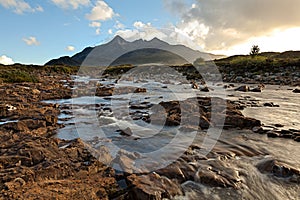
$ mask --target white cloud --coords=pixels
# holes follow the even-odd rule
[[[108,32],[110,35],[113,34],[113,30],[111,29],[109,29]]]
[[[126,26],[118,21],[116,21],[116,23],[114,27],[116,29],[124,29],[125,27]]]
[[[35,9],[36,11],[43,12],[44,11],[43,6],[42,8],[39,4]]]
[[[100,28],[97,28],[96,31],[96,35],[99,35],[101,32]]]
[[[295,27],[300,27],[300,17],[298,9],[300,6],[300,0],[288,0],[284,1],[280,0],[241,0],[243,1],[229,0],[224,1],[216,0],[196,0],[191,6],[187,4],[183,5],[177,0],[171,1],[167,0],[163,0],[167,8],[172,11],[173,14],[181,16],[181,20],[177,25],[178,31],[188,36],[198,44],[202,46],[207,50],[221,50],[225,48],[229,49],[234,46],[247,42],[249,38],[266,36],[271,34],[275,30],[284,30]]]
[[[171,44],[182,44],[190,47],[191,48],[198,50],[202,50],[202,47],[198,45],[194,42],[189,34],[187,34],[181,30],[172,25],[166,28],[157,28],[152,26],[151,23],[144,23],[140,21],[136,21],[133,25],[136,29],[132,29],[118,30],[115,34],[115,35],[119,35],[125,39],[129,41],[133,41],[139,39],[150,40],[154,38],[155,37],[165,41]],[[195,34],[197,33],[192,32]]]
[[[91,4],[90,0],[52,0],[53,3],[57,6],[64,9],[77,9],[81,6],[89,6]]]
[[[95,6],[92,8],[91,13],[87,14],[86,13],[86,18],[91,21],[104,21],[110,19],[114,16],[114,12],[112,8],[107,4],[103,1],[99,0],[100,1],[97,1]]]
[[[75,51],[75,47],[70,45],[66,47],[65,50],[68,51],[72,52]]]
[[[146,24],[140,21],[135,21],[137,22],[134,22],[133,26],[138,29],[145,28],[151,28],[151,23],[150,22]]]
[[[0,57],[0,64],[9,65],[14,64],[14,62],[12,58],[5,56],[7,55],[3,55],[1,56]]]
[[[97,29],[95,31],[96,35],[99,35],[101,32],[100,33],[101,29],[100,31],[101,23],[99,22],[94,21],[90,23],[89,26]]]
[[[5,8],[7,9],[11,9],[17,14],[22,14],[26,12],[34,12],[38,11],[39,12],[43,12],[43,8],[40,6],[39,5],[35,8],[34,8],[29,4],[26,1],[22,0],[0,0],[0,4]]]
[[[36,37],[31,36],[27,38],[23,38],[23,40],[27,45],[32,46],[36,46],[40,45],[40,43],[36,38]]]
[[[99,22],[94,21],[89,24],[90,27],[94,27],[95,28],[96,27],[97,28],[101,27],[101,23]]]

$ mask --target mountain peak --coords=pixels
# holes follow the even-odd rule
[[[111,42],[113,41],[124,42],[128,42],[120,36],[118,35],[116,35]]]
[[[163,41],[159,39],[160,38],[155,37],[149,41]]]
[[[148,43],[161,44],[168,44],[168,43],[164,41],[159,39],[160,38],[155,37],[154,38],[147,42],[150,42]]]

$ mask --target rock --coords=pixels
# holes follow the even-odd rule
[[[148,109],[152,107],[154,105],[151,103],[147,102],[143,102],[141,103],[134,103],[130,104],[130,107],[128,108],[133,109]]]
[[[243,85],[245,86],[241,86],[235,89],[235,91],[247,92],[251,91],[250,90],[249,86]]]
[[[47,127],[48,126],[53,126],[57,124],[58,120],[58,119],[57,115],[46,115],[45,118]]]
[[[208,87],[204,87],[200,89],[200,91],[205,92],[209,92],[210,91]]]
[[[264,85],[260,85],[250,90],[252,92],[262,92],[265,87]]]
[[[101,163],[94,158],[89,151],[86,150],[82,141],[78,140],[71,141],[67,147],[63,148],[59,148],[59,143],[64,143],[60,140],[55,138],[48,138],[17,133],[13,134],[0,132],[0,138],[1,150],[6,149],[8,151],[0,151],[1,156],[0,161],[0,199],[3,199],[5,194],[5,199],[16,199],[16,197],[20,197],[31,200],[36,198],[37,196],[42,199],[50,199],[54,196],[60,199],[69,199],[69,195],[73,194],[72,198],[80,199],[83,195],[90,199],[98,199],[99,194],[102,199],[108,199],[109,195],[118,191],[117,183],[114,177],[114,171]]]
[[[281,134],[280,137],[290,139],[293,137],[293,134]]]
[[[300,142],[300,136],[297,136],[293,139],[297,142]]]
[[[282,135],[280,133],[273,131],[268,131],[267,134],[267,136],[273,138],[279,137]]]
[[[176,183],[165,177],[162,177],[156,173],[152,173],[148,175],[146,175],[138,176],[134,174],[127,177],[127,180],[129,188],[131,188],[128,193],[129,193],[129,199],[138,200],[152,199],[159,200],[166,199],[164,198],[170,199],[178,195],[182,195],[181,186]]]
[[[293,90],[293,93],[300,93],[300,89],[297,88]]]
[[[263,160],[259,163],[256,166],[260,172],[265,173],[271,173],[275,176],[285,178],[296,176],[299,178],[300,178],[300,170],[285,163],[275,160],[272,158],[268,158]]]
[[[191,88],[194,89],[199,89],[199,87],[197,83],[193,81],[191,83]]]
[[[37,89],[33,89],[32,92],[34,95],[38,95],[42,92],[41,91]]]
[[[114,88],[113,87],[103,86],[101,87],[99,87],[96,89],[95,96],[101,96],[99,97],[104,96],[112,96],[113,92],[114,92]]]
[[[241,115],[228,115],[227,113],[225,120],[225,127],[228,127],[232,128],[237,127],[244,129],[244,128],[248,128],[252,129],[252,128],[257,126],[261,126],[261,122],[258,120],[251,118],[245,117]]]
[[[200,117],[199,126],[203,129],[207,129],[212,125],[208,119],[204,116],[202,116]]]
[[[284,125],[280,124],[274,124],[275,127],[280,128],[284,127]]]
[[[260,126],[256,126],[252,128],[252,131],[255,133],[257,133],[261,134],[265,133],[264,129]]]
[[[279,107],[279,105],[277,105],[272,102],[266,102],[268,103],[264,103],[263,106],[268,107]]]
[[[120,135],[127,136],[132,136],[133,134],[130,128],[128,126],[127,128],[123,130],[119,130],[120,134]]]

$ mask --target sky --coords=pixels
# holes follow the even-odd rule
[[[41,1],[31,0],[0,0],[0,63],[7,64],[20,63],[41,65],[54,58],[67,55],[71,56],[89,46],[96,46],[110,41],[117,34],[129,41],[140,39],[150,40],[155,37],[173,44],[182,44],[201,51],[225,55],[248,54],[252,45],[258,45],[262,51],[275,51],[300,50],[300,14],[298,10],[300,6],[300,0],[171,0],[84,0],[45,0]]]

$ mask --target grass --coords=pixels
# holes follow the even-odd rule
[[[39,82],[38,78],[34,75],[28,73],[24,71],[17,70],[13,70],[11,71],[4,71],[0,74],[0,78],[1,78],[3,82],[10,83],[17,83],[28,82],[32,82],[34,83]]]

